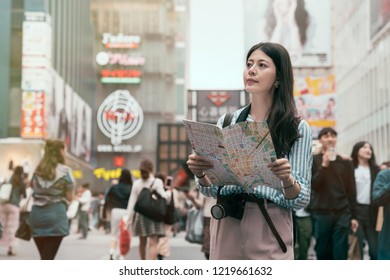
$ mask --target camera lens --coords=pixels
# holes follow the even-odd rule
[[[225,211],[223,207],[219,204],[215,204],[217,205],[213,205],[211,209],[211,214],[213,217],[214,218],[218,220],[222,219],[225,215]]]

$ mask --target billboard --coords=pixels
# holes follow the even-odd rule
[[[314,0],[244,0],[245,47],[247,51],[252,46],[260,42],[269,41],[282,44],[289,51],[292,61],[293,67],[327,67],[331,66],[331,1],[327,0],[322,1]]]
[[[91,108],[56,71],[53,71],[53,94],[48,102],[49,113],[48,122],[48,137],[63,140],[67,146],[68,151],[72,154],[86,161],[90,161],[92,122],[92,110]]]
[[[329,75],[327,76],[296,76],[294,84],[294,96],[298,112],[302,119],[307,121],[312,129],[313,137],[317,138],[320,130],[324,127],[336,127],[336,108],[337,110],[336,101],[337,101],[335,91],[335,79],[333,75]]]
[[[385,26],[390,27],[390,0],[371,0],[370,3],[370,12],[371,16],[370,33],[372,39],[378,32],[382,30]]]
[[[46,137],[46,127],[45,104],[45,93],[42,91],[23,91],[22,95],[21,118],[21,138],[36,138],[41,139]]]
[[[196,120],[200,122],[211,123],[215,124],[222,115],[227,113],[231,113],[235,111],[243,106],[243,95],[245,95],[245,102],[249,102],[249,96],[243,91],[210,91],[203,90],[199,91],[196,91],[197,97],[197,106],[196,110],[197,116]]]

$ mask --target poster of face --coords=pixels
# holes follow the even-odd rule
[[[294,67],[323,67],[331,65],[331,1],[327,0],[322,1],[312,0],[245,0],[244,4],[245,18],[244,17],[245,46],[246,50],[260,42],[268,41],[281,44],[288,50]]]
[[[371,0],[370,3],[371,25],[370,23],[371,37],[372,38],[373,37],[386,26],[390,27],[390,0]]]
[[[72,124],[71,143],[72,141],[71,149],[71,153],[80,158],[86,161],[90,161],[91,135],[92,111],[90,107],[78,94],[74,93],[72,113]]]
[[[334,78],[333,74],[328,76],[320,76],[316,77],[312,76],[299,76],[295,78],[294,96],[298,113],[302,119],[306,120],[311,127],[314,138],[317,138],[319,130],[325,127],[336,127],[336,98],[334,82]]]

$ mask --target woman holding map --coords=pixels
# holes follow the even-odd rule
[[[307,122],[299,118],[293,96],[293,72],[290,57],[287,51],[283,46],[273,43],[259,43],[250,49],[246,58],[246,65],[243,75],[245,90],[251,94],[251,104],[234,112],[231,117],[230,124],[260,122],[267,124],[273,145],[265,145],[261,143],[255,143],[256,147],[262,148],[264,152],[261,156],[263,161],[266,154],[266,163],[261,167],[265,174],[270,173],[275,179],[271,185],[264,180],[260,184],[258,179],[251,186],[225,183],[221,187],[213,182],[213,171],[216,167],[216,163],[200,153],[194,148],[195,152],[188,157],[187,166],[195,174],[197,187],[204,195],[217,198],[217,203],[212,209],[212,216],[210,228],[211,242],[210,259],[294,259],[293,250],[292,210],[297,210],[305,207],[309,203],[312,159],[311,147],[312,143],[311,131]],[[222,116],[216,125],[222,128],[225,116]],[[247,170],[250,176],[261,178],[262,174],[250,174],[251,170]],[[249,125],[240,125],[243,129]]]

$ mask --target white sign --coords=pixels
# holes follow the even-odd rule
[[[100,52],[96,55],[96,61],[99,65],[104,66],[109,64],[112,65],[135,66],[140,66],[145,64],[145,57],[143,57],[139,55],[130,55],[126,53],[125,53],[102,52],[104,51]]]
[[[114,35],[110,33],[104,33],[103,35],[102,44],[107,48],[138,48],[140,43],[141,43],[141,37],[137,35],[125,35],[121,33],[117,34],[119,35]]]
[[[97,120],[98,126],[102,133],[111,139],[112,145],[116,146],[121,144],[123,140],[128,139],[136,135],[141,128],[143,123],[143,111],[140,105],[130,93],[128,90],[117,90],[109,95],[100,106],[97,113]]]

